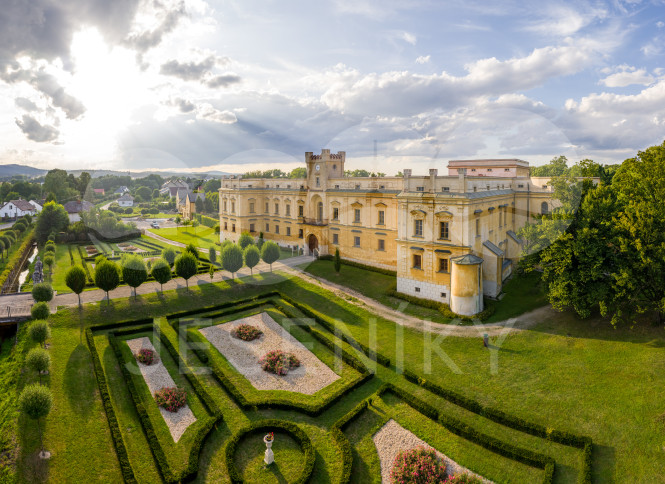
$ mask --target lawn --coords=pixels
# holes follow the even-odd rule
[[[594,439],[593,468],[594,482],[659,482],[662,476],[664,431],[662,389],[665,385],[665,338],[662,327],[640,326],[633,329],[615,329],[600,318],[581,322],[569,313],[543,312],[542,320],[531,329],[492,342],[501,350],[483,348],[481,338],[436,337],[396,325],[302,280],[268,273],[233,281],[201,285],[193,288],[112,301],[110,306],[88,303],[80,312],[77,308],[62,309],[50,319],[54,333],[50,341],[53,369],[48,381],[55,398],[54,410],[47,419],[45,441],[53,456],[45,467],[34,458],[39,445],[34,424],[20,419],[17,439],[22,445],[17,468],[19,482],[118,482],[122,479],[82,329],[105,323],[166,315],[176,312],[203,308],[277,291],[327,317],[338,319],[335,326],[361,343],[373,346],[394,363],[389,367],[377,365],[375,377],[345,395],[317,417],[286,409],[241,408],[211,374],[200,375],[209,393],[222,410],[223,420],[203,444],[197,482],[229,482],[223,457],[230,437],[252,422],[265,418],[276,418],[296,423],[311,440],[317,454],[311,483],[340,482],[342,452],[328,432],[333,424],[387,381],[433,405],[436,409],[502,441],[551,456],[556,460],[555,483],[577,482],[581,468],[580,451],[514,430],[467,411],[406,381],[400,374],[402,366],[442,386],[535,423],[588,436]],[[389,393],[382,396],[343,430],[353,446],[352,482],[376,482],[377,457],[370,436],[389,417],[473,470],[497,482],[539,482],[543,471],[510,460],[449,432]],[[129,457],[139,482],[156,482],[159,474],[121,375],[101,331],[94,334]],[[258,467],[256,453],[263,450],[252,434],[237,447],[234,459],[248,482],[278,482],[280,475],[264,475]],[[285,437],[285,445],[275,454],[295,466],[300,465],[301,450]],[[189,343],[176,343],[189,365],[207,366],[186,348]],[[162,318],[154,320],[167,338],[177,342],[176,330]],[[17,352],[26,352],[25,335],[22,331]],[[18,370],[0,358],[0,365],[8,365],[10,373]],[[330,336],[349,352],[350,346]],[[359,354],[365,365],[373,362]],[[31,377],[23,374],[21,382]]]
[[[197,247],[207,250],[211,247],[218,249],[219,235],[215,233],[213,228],[203,226],[199,226],[195,228],[190,226],[183,226],[172,228],[150,229],[150,232],[163,237],[167,239],[182,243],[186,245],[192,243]]]
[[[377,301],[391,308],[399,310],[409,315],[439,323],[449,323],[450,319],[444,317],[439,311],[407,302],[401,299],[389,296],[388,291],[395,289],[396,277],[348,265],[343,265],[339,273],[335,273],[333,261],[325,260],[317,260],[300,266],[305,271],[313,275],[349,288]],[[501,321],[516,316],[545,305],[547,301],[540,279],[539,273],[533,272],[527,275],[516,275],[504,285],[503,290],[505,294],[504,299],[495,303],[496,311],[485,323]]]

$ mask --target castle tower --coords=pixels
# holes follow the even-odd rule
[[[333,178],[342,178],[344,175],[345,151],[340,151],[336,154],[332,154],[329,149],[322,149],[321,155],[315,155],[311,152],[306,152],[305,157],[307,172],[307,189],[326,191],[328,179]]]

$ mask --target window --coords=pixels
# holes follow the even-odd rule
[[[268,213],[269,211],[269,202],[266,202],[265,205],[265,213]]]
[[[304,207],[303,205],[299,205],[298,208],[298,215],[299,217],[303,217],[304,215]]]
[[[269,225],[267,222],[265,225],[265,231],[268,232],[269,232]]]
[[[477,170],[475,169],[471,169],[471,172],[475,172]]]
[[[320,178],[318,177],[316,177],[316,187],[320,187]]]
[[[439,272],[448,272],[449,264],[449,262],[447,258],[440,258],[439,261]]]
[[[228,222],[224,222],[224,230],[227,231],[228,229]]]
[[[339,183],[338,185],[337,183],[335,186],[335,189],[339,189],[340,187]]]
[[[385,213],[383,210],[379,210],[378,213],[378,224],[380,225],[384,225],[385,223]]]
[[[549,208],[547,202],[542,202],[541,205],[541,214],[543,215],[547,215],[549,212]]]
[[[417,187],[416,188],[418,192],[423,192],[424,190],[424,186],[419,186]]]
[[[413,257],[413,268],[416,269],[422,269],[422,256],[419,254],[414,254]]]
[[[287,236],[291,236],[291,227],[287,227],[286,230],[286,234]]]
[[[335,233],[333,235],[333,244],[337,245],[338,243],[339,245],[339,234]]]
[[[360,209],[354,209],[354,223],[359,223],[360,221],[360,213],[361,213]]]
[[[525,185],[521,184],[516,185],[519,187],[517,188],[524,188],[524,186]]]
[[[379,188],[380,189],[382,190],[385,189],[385,185],[380,185]]]
[[[333,209],[333,220],[338,220],[339,218],[339,208],[335,207]]]
[[[477,188],[475,185],[473,188],[474,193],[475,192],[477,192]]]
[[[279,213],[279,205],[280,204],[276,203],[274,205],[274,211],[275,215],[278,215]]]
[[[333,164],[333,170],[336,170],[336,166],[337,168],[336,164]]]
[[[287,204],[285,207],[286,212],[286,216],[290,216],[291,215],[290,212],[290,204]]]
[[[223,211],[226,212],[227,210],[227,202],[225,199],[223,202]]]
[[[249,231],[251,232],[255,232],[255,224],[251,223],[250,226],[250,227]]]
[[[475,223],[475,225],[476,237],[480,237],[480,229],[479,222],[480,222],[479,218],[476,218]]]
[[[359,236],[355,236],[354,239],[354,247],[360,247],[360,238]]]
[[[420,292],[420,288],[419,287],[415,287],[415,292]]]
[[[232,232],[235,232],[236,230],[236,225],[234,224],[232,224]]]
[[[232,201],[231,204],[231,212],[234,213],[235,213],[235,201]]]
[[[320,223],[323,219],[323,204],[322,202],[318,202],[317,207],[317,219]]]
[[[449,222],[440,222],[440,239],[449,239]]]
[[[302,239],[303,237],[303,229],[299,229],[299,233],[298,238]]]
[[[276,225],[275,228],[275,233],[278,234],[280,233],[280,229],[279,225]]]
[[[508,168],[504,168],[504,172],[508,172],[511,170]]]
[[[503,223],[502,225],[502,209],[499,209],[498,215],[499,219],[499,227],[502,227]]]
[[[441,293],[441,298],[446,298],[447,294],[444,292]]]
[[[490,168],[487,169],[488,172],[492,172],[493,170]]]
[[[356,190],[359,190],[360,188],[360,184],[356,184],[355,187]]]
[[[383,239],[378,239],[378,250],[381,251],[385,251],[385,240]]]
[[[414,236],[418,237],[422,237],[423,235],[423,220],[414,220]]]
[[[442,191],[445,192],[449,192],[450,190],[450,188],[448,187],[442,187]]]
[[[254,202],[250,202],[249,205],[249,213],[255,213],[255,206]]]

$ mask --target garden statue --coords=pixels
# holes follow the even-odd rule
[[[267,448],[265,452],[264,459],[264,463],[267,465],[271,465],[274,461],[274,455],[271,449],[272,444],[274,440],[274,433],[270,432],[263,439],[265,444]]]
[[[38,257],[37,255],[36,260],[34,267],[34,271],[32,279],[33,279],[33,284],[35,284],[43,282],[43,264],[41,261],[39,255]]]

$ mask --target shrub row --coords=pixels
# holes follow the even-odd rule
[[[396,271],[382,268],[360,263],[346,259],[341,258],[341,263],[344,265],[355,267],[370,271],[375,272],[386,275],[396,277],[397,274]],[[319,259],[324,260],[333,260],[334,256],[329,254],[320,256]]]
[[[226,464],[229,476],[231,480],[234,484],[243,483],[243,478],[235,464],[235,456],[236,450],[241,439],[250,432],[270,432],[279,429],[289,434],[299,444],[305,455],[305,459],[303,471],[292,483],[303,484],[309,481],[314,468],[316,453],[310,439],[304,431],[297,425],[291,422],[274,419],[256,421],[234,435],[227,445],[225,453]]]
[[[128,484],[137,483],[129,459],[112,403],[108,387],[101,362],[94,342],[94,338],[91,329],[86,329],[86,339],[92,358],[93,366],[101,397],[104,408],[111,433],[112,438],[124,480]]]
[[[15,267],[20,261],[24,252],[33,244],[34,240],[34,231],[30,231],[30,233],[26,235],[23,242],[16,252],[13,253],[8,259],[4,270],[0,275],[0,288],[4,289],[4,286]]]
[[[442,387],[425,379],[419,377],[409,370],[405,369],[403,373],[405,378],[409,381],[420,386],[452,403],[495,422],[522,432],[561,444],[582,449],[592,442],[590,437],[580,436],[570,432],[549,428],[506,413],[502,411],[482,404],[477,401]]]
[[[214,226],[219,223],[219,220],[214,218],[199,214],[196,214],[196,217],[202,225],[203,225],[210,228],[216,227]]]
[[[328,331],[339,337],[357,350],[361,351],[369,358],[386,367],[390,367],[391,362],[389,358],[371,349],[365,345],[359,342],[352,337],[337,330],[335,324],[326,317],[306,304],[297,302],[288,296],[280,293],[280,298],[297,308],[301,312],[308,317],[313,319]]]
[[[87,253],[85,256],[83,253],[83,249],[82,251],[81,245],[77,245],[77,250],[78,250],[81,261],[82,266],[86,274],[86,278],[89,284],[94,284],[94,278],[92,277],[88,267],[88,264],[86,263]]]
[[[345,484],[350,481],[353,461],[352,447],[348,439],[343,432],[343,428],[364,411],[369,405],[369,398],[361,402],[349,412],[342,417],[332,425],[329,432],[336,441],[342,453],[342,470],[339,483]]]
[[[496,308],[495,304],[484,298],[484,305],[485,309],[483,311],[472,316],[460,315],[453,312],[448,304],[418,297],[396,291],[396,285],[385,293],[388,296],[404,300],[422,307],[437,310],[445,317],[449,319],[459,319],[466,322],[470,322],[477,319],[483,321],[487,319],[494,314]]]
[[[379,394],[391,392],[407,403],[411,407],[440,424],[451,432],[462,437],[495,453],[530,466],[545,470],[543,484],[551,484],[555,462],[553,458],[546,455],[518,447],[477,431],[470,426],[455,418],[438,411],[430,405],[404,390],[391,384],[387,384],[380,389]]]
[[[71,246],[70,244],[67,244],[68,251],[70,259],[70,266],[74,266],[75,264],[74,257],[72,253]]]
[[[273,291],[259,295],[239,301],[232,301],[202,308],[178,312],[167,316],[167,320],[170,321],[194,315],[198,315],[200,314],[237,306],[243,303],[255,300],[267,298],[275,296],[281,296],[279,292],[275,291]]]

